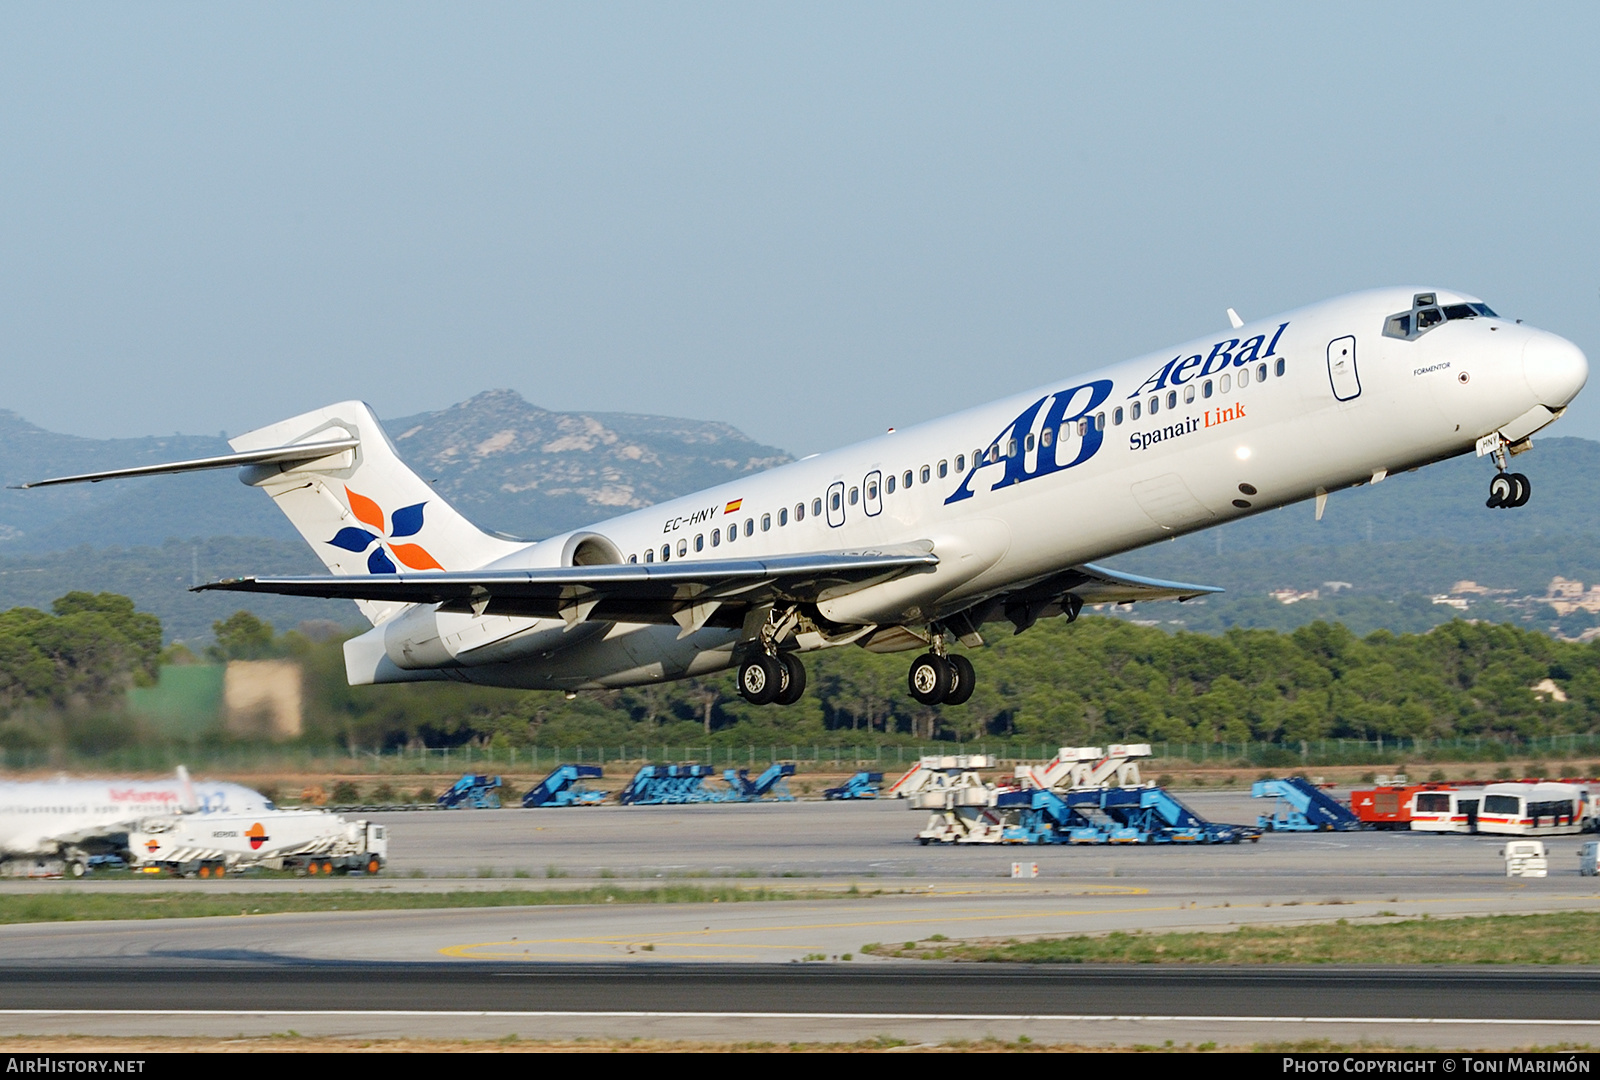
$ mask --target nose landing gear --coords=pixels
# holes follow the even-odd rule
[[[1524,474],[1500,472],[1491,480],[1489,496],[1485,505],[1490,508],[1517,508],[1526,504],[1531,494],[1531,483]]]
[[[1505,444],[1501,442],[1490,451],[1497,468],[1497,475],[1491,480],[1489,496],[1485,504],[1487,508],[1516,508],[1525,505],[1531,495],[1531,482],[1524,474],[1508,472],[1508,460]]]

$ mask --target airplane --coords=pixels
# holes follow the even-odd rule
[[[127,833],[145,819],[193,813],[249,814],[273,810],[273,804],[258,792],[229,782],[192,781],[182,766],[171,779],[154,781],[58,779],[32,782],[0,782],[0,874],[7,876],[35,876],[68,873],[82,877],[94,856],[120,854],[126,850]]]
[[[1306,499],[1320,521],[1328,494],[1470,452],[1494,462],[1486,507],[1511,510],[1528,502],[1532,483],[1508,463],[1564,411],[1588,379],[1585,353],[1564,338],[1500,316],[1476,297],[1437,288],[1388,288],[1352,294],[1248,324],[1229,308],[1229,330],[535,542],[502,538],[473,526],[404,465],[370,408],[358,401],[332,405],[230,439],[232,455],[48,479],[29,487],[228,467],[272,497],[327,566],[328,575],[231,579],[197,588],[354,600],[373,626],[343,646],[351,685],[438,680],[572,692],[646,684],[734,669],[739,693],[752,704],[793,704],[805,689],[804,653],[851,645],[877,652],[918,650],[907,675],[909,694],[923,705],[962,704],[974,692],[975,667],[955,646],[980,647],[986,625],[1007,622],[1019,634],[1044,617],[1076,619],[1084,605],[1193,598],[1221,590],[1112,571],[1097,560]]]

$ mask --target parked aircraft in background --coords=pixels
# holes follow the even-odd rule
[[[258,793],[238,784],[191,780],[182,767],[172,779],[155,781],[59,779],[33,782],[0,782],[0,872],[25,875],[66,873],[81,877],[93,856],[124,852],[128,832],[144,819],[191,813],[222,813],[247,814],[273,809],[273,804]]]
[[[1501,317],[1475,297],[1437,289],[1383,289],[1346,296],[1247,325],[1229,309],[1230,330],[534,543],[501,538],[476,529],[403,464],[369,408],[355,401],[330,406],[235,437],[231,456],[51,479],[32,486],[233,466],[275,500],[328,567],[329,576],[242,578],[200,588],[354,599],[374,626],[344,646],[351,684],[438,680],[572,691],[643,684],[737,667],[739,691],[752,703],[794,703],[805,686],[804,653],[852,644],[877,651],[918,650],[907,684],[921,703],[961,704],[973,693],[974,665],[953,645],[979,646],[986,625],[1006,622],[1019,634],[1043,617],[1075,618],[1084,604],[1191,598],[1219,590],[1113,572],[1094,561],[1286,504],[1314,498],[1319,519],[1328,493],[1473,451],[1494,461],[1487,506],[1508,509],[1527,502],[1532,485],[1507,462],[1566,407],[1587,381],[1585,354],[1563,338]]]

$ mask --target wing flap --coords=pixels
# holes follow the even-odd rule
[[[1094,564],[1085,564],[1073,568],[1082,576],[1082,580],[1066,590],[1082,599],[1085,604],[1122,603],[1157,600],[1174,600],[1183,601],[1206,595],[1224,592],[1220,587],[1182,583],[1130,574]]]

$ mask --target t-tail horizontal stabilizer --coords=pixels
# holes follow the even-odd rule
[[[15,489],[29,489],[82,482],[95,483],[109,479],[119,479],[259,465],[297,466],[307,464],[353,450],[361,444],[355,437],[282,446],[168,463],[65,476],[9,486]]]

